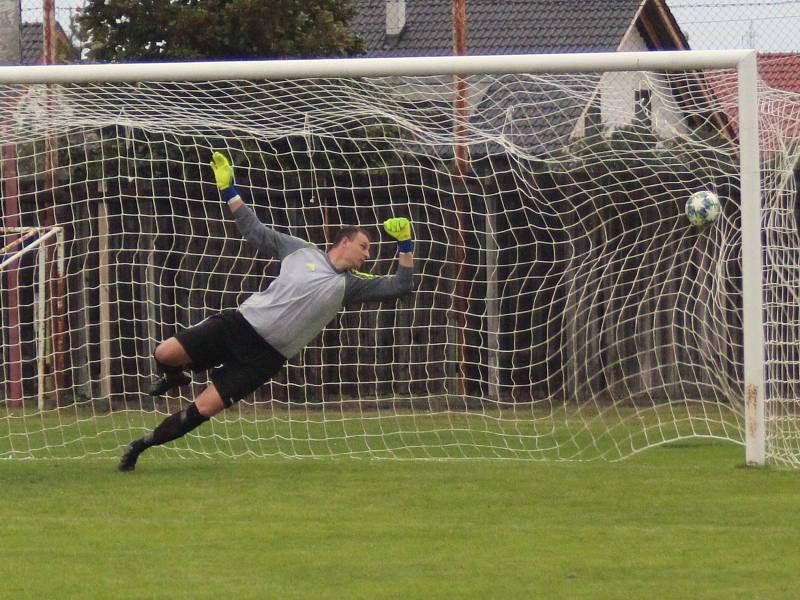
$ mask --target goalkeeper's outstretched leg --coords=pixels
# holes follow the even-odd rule
[[[157,347],[155,357],[159,363],[182,373],[182,367],[189,366],[195,371],[205,371],[211,369],[210,378],[212,383],[188,406],[166,418],[153,432],[130,443],[126,449],[117,468],[120,472],[130,472],[135,469],[139,456],[150,447],[167,443],[187,434],[221,411],[250,394],[275,375],[285,364],[287,359],[264,340],[236,310],[225,310],[206,319],[197,325],[180,331]]]
[[[121,472],[130,472],[134,470],[139,457],[148,448],[170,442],[183,436],[210,419],[214,415],[224,410],[226,406],[215,385],[212,383],[198,396],[194,403],[168,417],[149,434],[130,443],[126,449],[116,469]]]

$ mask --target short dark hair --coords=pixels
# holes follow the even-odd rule
[[[348,225],[340,228],[335,235],[332,242],[332,247],[338,246],[345,237],[352,242],[359,233],[363,233],[369,241],[371,241],[371,237],[367,229],[360,226]]]

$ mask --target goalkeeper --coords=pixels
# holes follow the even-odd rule
[[[335,236],[327,253],[306,241],[275,231],[259,222],[253,211],[244,203],[233,181],[233,169],[225,155],[214,151],[211,164],[216,181],[242,235],[260,251],[281,260],[280,274],[266,290],[253,294],[236,309],[222,311],[164,341],[155,348],[154,356],[160,375],[150,390],[155,397],[191,381],[184,368],[195,372],[212,369],[211,382],[190,405],[168,417],[149,434],[130,443],[116,468],[124,472],[133,471],[140,454],[147,449],[179,438],[255,390],[272,377],[331,321],[343,305],[368,301],[391,300],[413,291],[413,246],[410,222],[404,218],[391,218],[383,224],[385,231],[398,241],[398,268],[395,275],[379,277],[357,272],[370,256],[370,237],[368,231],[359,226],[344,226]]]

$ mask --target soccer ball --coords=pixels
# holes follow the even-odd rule
[[[715,193],[708,191],[699,191],[694,193],[688,198],[685,208],[686,215],[691,224],[698,227],[701,227],[709,225],[716,221],[722,212],[721,202]]]

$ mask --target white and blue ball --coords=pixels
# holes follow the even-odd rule
[[[722,208],[719,198],[715,193],[708,191],[699,191],[694,193],[688,198],[685,208],[686,215],[691,224],[698,227],[703,227],[712,224],[718,219],[722,212]]]

